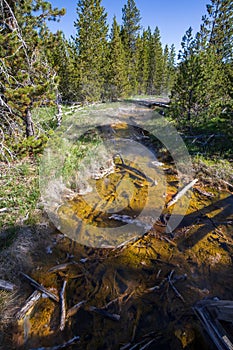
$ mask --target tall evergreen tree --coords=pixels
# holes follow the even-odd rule
[[[162,82],[161,89],[163,94],[168,95],[169,91],[169,72],[169,50],[168,45],[165,45],[164,51],[163,54],[163,67],[162,78]]]
[[[141,94],[146,94],[147,92],[147,85],[149,74],[149,30],[143,30],[142,37],[140,38],[139,55],[138,68],[137,72],[138,76],[137,75],[138,87],[138,93]]]
[[[176,73],[176,52],[174,44],[172,44],[170,48],[168,62],[169,75],[168,84],[168,90],[169,94],[170,94],[174,84]]]
[[[200,63],[200,59],[196,52],[195,41],[192,34],[192,28],[190,27],[183,38],[181,44],[182,48],[179,53],[179,57],[180,61],[179,65],[176,79],[172,94],[172,104],[171,109],[175,117],[181,125],[190,127],[192,122],[193,124],[196,119],[198,110],[197,109],[198,107],[199,89],[198,89],[203,79],[203,73],[202,68]]]
[[[78,100],[78,93],[77,95],[78,87],[78,73],[77,52],[74,45],[73,41],[68,41],[65,37],[63,32],[59,31],[56,34],[49,33],[48,42],[46,45],[46,55],[50,64],[56,72],[59,78],[58,93],[60,100],[64,103],[71,103]]]
[[[213,123],[218,127],[223,127],[227,130],[232,130],[232,115],[233,111],[232,92],[232,76],[231,72],[232,64],[232,51],[233,47],[232,34],[232,23],[233,15],[232,2],[227,0],[211,0],[211,5],[207,5],[207,15],[203,17],[203,22],[194,40],[191,34],[191,30],[187,31],[186,35],[182,43],[181,61],[178,67],[178,73],[173,92],[172,106],[174,107],[176,117],[183,120],[188,126],[197,125],[205,125]]]
[[[211,3],[207,7],[207,14],[203,18],[203,23],[205,27],[205,31],[210,46],[214,47],[217,54],[220,60],[229,61],[233,61],[233,9],[232,0],[211,0]]]
[[[148,93],[153,95],[157,94],[158,95],[162,93],[163,77],[163,64],[164,66],[163,57],[163,52],[160,35],[160,31],[159,31],[158,27],[156,27],[154,32],[152,35],[150,28],[149,29],[149,52],[150,50],[149,59],[149,74],[147,91]]]
[[[109,73],[107,79],[107,88],[110,100],[113,100],[127,95],[129,88],[127,77],[125,53],[120,34],[120,27],[117,22],[115,16],[114,16],[111,30],[109,47],[110,45],[109,56]]]
[[[106,18],[107,16],[105,10],[101,5],[101,0],[79,0],[77,4],[77,20],[74,24],[77,31],[75,39],[75,43],[78,55],[79,83],[79,96],[82,101],[96,101],[100,100],[107,72],[106,73],[107,39],[108,27],[106,23]]]
[[[43,38],[47,33],[46,20],[55,20],[57,16],[64,14],[64,10],[53,9],[50,3],[42,0],[35,1],[31,0],[9,2],[6,0],[1,0],[0,24],[1,28],[0,35],[1,81],[1,97],[13,119],[18,118],[22,120],[26,127],[26,135],[31,137],[34,133],[34,128],[31,113],[33,108],[49,101],[55,100],[55,93],[57,82],[55,73],[51,68],[44,53]]]
[[[160,34],[159,28],[157,27],[156,26],[153,37],[154,43],[155,64],[154,71],[154,92],[156,95],[160,95],[163,91],[162,92],[163,74],[163,67],[164,65],[163,52]]]
[[[137,63],[137,48],[136,44],[139,32],[141,27],[140,22],[141,18],[140,16],[140,12],[137,8],[134,0],[127,0],[127,2],[124,6],[122,10],[122,20],[121,35],[126,55],[126,62],[128,74],[128,78],[130,85],[131,89],[131,93],[135,93],[137,85],[137,74],[135,70],[135,67]]]

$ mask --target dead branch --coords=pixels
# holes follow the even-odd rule
[[[77,343],[75,342],[79,341],[80,337],[78,336],[76,336],[74,337],[65,343],[63,344],[52,347],[47,347],[33,348],[33,349],[31,348],[30,350],[58,350],[63,349],[71,345]]]
[[[233,184],[230,183],[222,179],[221,181],[229,187],[233,189]]]
[[[29,310],[30,309],[33,307],[40,298],[41,296],[41,292],[37,290],[36,289],[26,301],[23,307],[20,309],[16,315],[16,318],[19,320],[23,318]]]
[[[180,298],[185,304],[185,301],[183,297],[179,292],[176,287],[175,287],[171,278],[174,273],[174,270],[172,270],[168,277],[168,282],[171,287],[179,299]]]
[[[16,287],[15,285],[10,282],[0,279],[0,289],[2,289],[8,291],[13,291]]]
[[[175,204],[176,202],[182,198],[189,189],[191,189],[198,180],[199,179],[194,179],[175,195],[172,199],[172,200],[169,201],[166,206],[168,208]]]
[[[81,307],[88,301],[84,300],[76,304],[67,311],[66,318],[68,318],[76,314]]]
[[[212,198],[215,196],[213,194],[200,189],[201,188],[194,187],[194,190],[200,194],[207,197]]]
[[[65,294],[65,290],[67,282],[66,279],[63,283],[63,284],[60,295],[61,311],[60,328],[61,331],[63,331],[65,327],[66,315],[66,311]]]
[[[114,321],[119,321],[120,319],[120,315],[118,314],[111,313],[105,310],[99,308],[93,307],[95,306],[91,306],[89,307],[89,311],[90,311],[94,312],[102,316],[110,319]]]
[[[33,287],[45,294],[50,298],[55,301],[58,302],[59,302],[59,298],[53,293],[46,289],[44,286],[40,284],[29,276],[22,272],[19,273],[28,280]]]
[[[142,348],[141,346],[141,350],[144,350],[151,344],[156,340],[154,339],[151,340],[144,345],[143,346]]]
[[[66,263],[57,265],[49,269],[48,272],[54,272],[66,270],[70,265],[74,265],[74,262],[68,262]]]

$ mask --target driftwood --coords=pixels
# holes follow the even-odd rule
[[[63,284],[60,294],[61,311],[60,328],[61,331],[63,331],[65,327],[66,317],[66,311],[65,294],[65,290],[67,282],[66,279],[63,283]]]
[[[119,321],[120,319],[120,315],[118,314],[111,313],[105,310],[99,308],[93,307],[95,306],[90,306],[89,309],[89,311],[92,311],[102,316],[110,319],[114,321]]]
[[[0,289],[2,289],[8,291],[12,291],[14,290],[16,286],[10,282],[0,279]]]
[[[23,307],[17,312],[16,317],[19,320],[23,318],[26,314],[36,303],[40,298],[41,296],[41,292],[37,290],[36,289],[26,301]]]
[[[58,302],[59,302],[59,298],[53,293],[48,290],[43,286],[29,276],[22,272],[19,273],[28,280],[33,287],[45,294],[50,298],[55,301]]]
[[[58,350],[63,349],[71,345],[77,343],[75,342],[79,341],[80,337],[78,336],[76,336],[74,337],[65,343],[63,344],[52,347],[47,347],[33,348],[33,349],[31,348],[30,350]]]
[[[76,314],[81,307],[88,301],[84,300],[76,304],[67,311],[66,318],[68,318]]]
[[[182,189],[167,203],[166,207],[168,208],[172,206],[173,205],[185,195],[187,191],[193,187],[198,180],[199,179],[195,179],[193,180]]]

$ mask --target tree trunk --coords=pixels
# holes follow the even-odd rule
[[[32,118],[31,111],[29,108],[27,108],[25,117],[26,131],[26,135],[27,137],[34,136],[34,130]]]
[[[62,112],[61,99],[61,95],[57,92],[56,100],[57,112],[56,117],[57,121],[57,125],[58,127],[61,126],[62,120],[62,116],[63,116]]]

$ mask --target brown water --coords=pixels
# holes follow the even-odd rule
[[[209,349],[210,345],[204,337],[199,323],[191,307],[200,299],[217,297],[232,300],[233,296],[232,286],[233,276],[232,260],[233,254],[233,237],[232,222],[233,195],[228,192],[218,192],[213,188],[205,188],[199,183],[195,186],[212,194],[212,199],[194,190],[188,211],[182,222],[171,235],[166,233],[166,215],[170,213],[167,209],[163,209],[162,213],[149,232],[136,240],[117,248],[93,248],[82,245],[71,239],[62,236],[56,230],[51,238],[54,242],[52,254],[35,257],[35,269],[31,272],[31,276],[46,287],[53,290],[58,295],[65,279],[67,283],[65,294],[66,310],[83,300],[87,301],[76,314],[67,318],[64,331],[59,330],[61,309],[60,304],[42,297],[25,319],[15,324],[12,347],[28,349],[39,347],[50,347],[64,343],[75,336],[79,335],[81,340],[68,349],[120,349],[130,343],[127,350],[139,343],[134,349],[140,349],[148,343],[147,349]],[[114,173],[96,181],[96,188],[102,199],[95,207],[88,205],[81,195],[63,204],[59,213],[65,225],[79,231],[80,240],[88,238],[91,246],[95,241],[95,236],[78,226],[74,217],[74,213],[83,220],[99,227],[121,225],[120,221],[110,219],[112,203],[115,207],[119,199],[119,209],[124,203],[124,209],[119,214],[135,217],[145,206],[151,184],[127,171],[122,173],[118,168]],[[164,206],[164,196],[160,194],[164,189],[164,183],[156,185],[144,217],[146,224],[150,224],[151,212]],[[166,163],[162,168],[166,175],[166,202],[176,193],[178,186],[177,174],[171,163]],[[148,160],[138,155],[134,162],[124,163],[133,168],[140,163],[147,164],[148,175],[158,177],[160,173],[148,165]],[[118,322],[90,310],[92,306],[121,316]],[[129,200],[123,195],[127,190],[128,179],[133,183],[132,196]],[[50,268],[62,263],[69,263],[61,270],[49,272]],[[122,242],[122,237],[114,238],[114,246]],[[26,298],[33,290],[28,288]],[[123,132],[129,132],[123,128]]]

